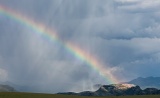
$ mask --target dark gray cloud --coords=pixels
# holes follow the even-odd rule
[[[0,5],[6,6],[23,14],[35,20],[45,24],[48,28],[54,28],[57,32],[62,40],[68,42],[73,42],[82,49],[90,53],[100,60],[100,62],[109,68],[109,72],[118,77],[120,81],[124,81],[141,76],[159,76],[159,67],[160,49],[159,45],[160,43],[159,37],[160,25],[160,12],[159,8],[160,2],[159,0],[154,1],[146,0],[111,0],[113,1],[105,0],[55,0],[1,0]],[[38,92],[53,92],[51,93],[66,91],[78,91],[92,89],[92,84],[101,83],[106,83],[106,81],[96,72],[83,61],[77,58],[68,51],[62,46],[55,42],[48,41],[48,39],[36,34],[36,33],[23,25],[16,22],[8,17],[0,14],[0,77],[1,81],[10,81],[16,84],[29,86],[28,90]]]

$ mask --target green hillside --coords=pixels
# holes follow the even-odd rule
[[[113,96],[107,97],[109,96],[105,97],[88,97],[76,96],[62,95],[47,94],[41,94],[27,93],[0,93],[0,98],[160,98],[160,95],[145,96],[115,96],[117,97]]]

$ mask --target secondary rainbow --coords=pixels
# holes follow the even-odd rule
[[[30,29],[31,29],[36,33],[41,35],[47,37],[50,41],[57,42],[62,45],[63,45],[65,49],[66,49],[76,57],[81,60],[85,61],[87,64],[88,65],[96,71],[104,78],[105,78],[107,82],[112,83],[118,83],[118,81],[116,77],[111,74],[110,70],[106,70],[108,69],[102,65],[93,55],[91,55],[87,52],[86,52],[74,44],[70,42],[63,42],[55,31],[56,30],[51,29],[47,27],[43,24],[39,22],[35,21],[32,19],[22,14],[20,14],[20,13],[5,6],[0,5],[0,15],[3,15],[8,17],[17,22],[22,24],[26,26]]]

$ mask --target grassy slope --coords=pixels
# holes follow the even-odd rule
[[[40,94],[26,93],[0,93],[0,98],[160,98],[160,95],[146,96],[122,96],[112,97],[114,96],[108,97],[109,96],[105,97],[86,97],[76,96],[62,95],[47,94]]]

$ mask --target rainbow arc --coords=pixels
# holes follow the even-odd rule
[[[62,46],[76,57],[81,60],[85,61],[85,63],[93,69],[100,75],[104,78],[105,78],[106,81],[110,83],[118,83],[118,81],[115,76],[113,76],[110,72],[108,68],[107,70],[106,65],[104,68],[104,65],[100,62],[92,55],[89,54],[85,51],[81,49],[81,48],[74,44],[69,42],[63,42],[59,37],[57,33],[53,30],[47,27],[42,23],[38,22],[36,22],[30,18],[25,15],[21,14],[20,13],[5,6],[0,5],[0,15],[2,15],[6,17],[8,17],[14,21],[22,24],[32,30],[33,30],[33,32],[41,35],[45,37],[49,40],[54,42],[58,42],[59,44],[64,45]]]

